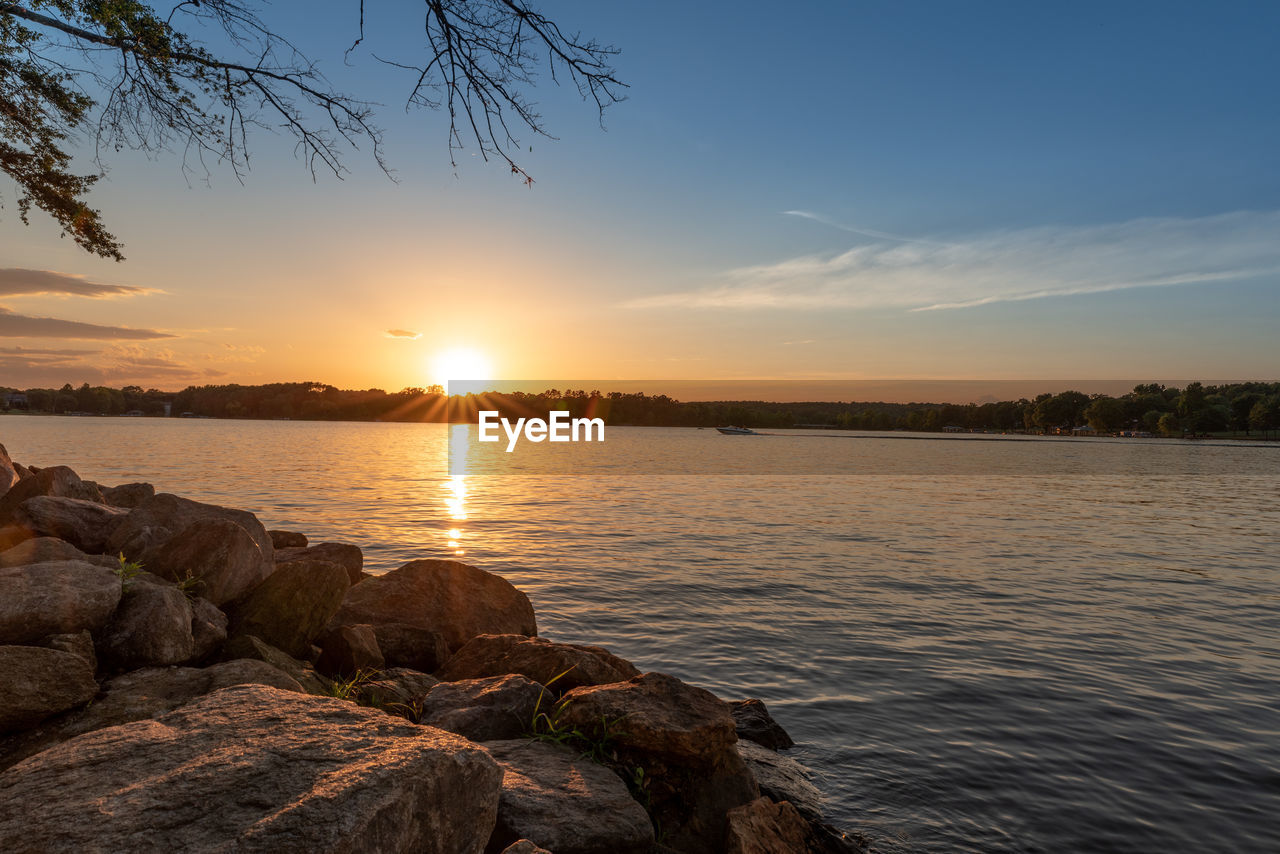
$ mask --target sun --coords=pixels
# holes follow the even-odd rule
[[[486,380],[492,379],[492,362],[486,355],[477,350],[469,348],[453,348],[436,353],[431,361],[431,370],[432,382],[447,386],[450,381]]]

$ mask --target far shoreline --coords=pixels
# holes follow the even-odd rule
[[[1195,435],[1128,435],[1095,432],[1048,433],[1033,431],[999,431],[974,428],[962,430],[846,427],[835,425],[803,425],[764,428],[756,434],[762,436],[786,434],[816,438],[891,439],[914,441],[943,440],[1005,442],[1036,440],[1053,440],[1059,442],[1096,443],[1100,440],[1214,443],[1244,443],[1261,447],[1280,445],[1280,435],[1241,435],[1237,433],[1218,433]],[[394,424],[451,426],[474,425],[476,421],[443,421],[393,420],[369,418],[264,418],[248,416],[187,415],[143,415],[82,412],[64,413],[20,411],[0,411],[0,417],[127,419],[145,419],[149,421],[200,421],[278,423]],[[608,427],[646,428],[688,430],[709,430],[709,426],[657,424],[607,423]]]

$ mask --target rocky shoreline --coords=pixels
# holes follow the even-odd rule
[[[252,513],[192,501],[137,483],[104,488],[64,466],[27,467],[13,462],[0,445],[0,775],[0,835],[8,852],[95,851],[427,852],[592,854],[864,852],[867,840],[835,829],[822,819],[822,798],[801,766],[782,752],[794,743],[758,700],[727,702],[667,674],[647,672],[599,647],[538,638],[535,613],[526,595],[498,576],[454,560],[416,560],[378,577],[364,572],[361,549],[346,543],[309,544],[303,534],[267,530]]]

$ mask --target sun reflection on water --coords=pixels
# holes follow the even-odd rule
[[[448,479],[443,482],[442,487],[446,493],[444,501],[450,519],[456,522],[467,521],[466,507],[467,487],[465,475],[450,475]],[[446,547],[453,550],[456,556],[464,555],[465,551],[461,547],[461,540],[463,536],[463,530],[459,527],[451,527],[446,533],[447,540]]]

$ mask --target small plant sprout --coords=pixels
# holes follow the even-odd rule
[[[127,560],[122,551],[118,556],[118,567],[113,571],[122,582],[122,589],[127,592],[132,586],[131,582],[143,571],[143,564]]]
[[[330,696],[358,704],[361,704],[363,693],[363,686],[370,682],[375,681],[381,676],[380,671],[369,669],[358,669],[354,676],[336,679],[329,686]]]
[[[189,569],[184,578],[176,582],[176,586],[186,597],[190,601],[194,601],[197,595],[196,590],[204,584],[203,580],[191,574]]]

